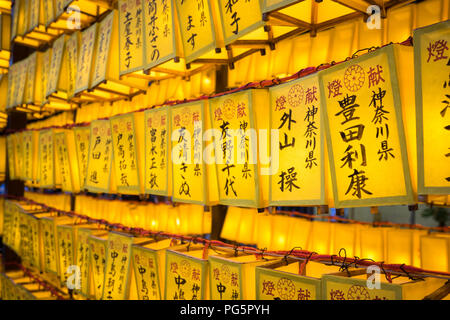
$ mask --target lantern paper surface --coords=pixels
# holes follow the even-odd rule
[[[39,132],[39,152],[40,176],[39,186],[42,188],[54,188],[55,184],[55,173],[54,150],[54,134],[52,129]]]
[[[449,51],[447,43],[450,39],[450,22],[446,21],[435,25],[415,30],[414,35],[415,81],[417,124],[418,171],[418,193],[423,194],[450,194],[450,168],[449,137],[450,131],[449,90],[450,86],[449,77],[450,72],[448,55]]]
[[[402,102],[400,98],[400,84],[397,76],[396,53],[394,44],[332,67],[319,73],[321,88],[321,99],[324,117],[335,205],[339,207],[397,204],[412,204],[413,197],[402,115]]]
[[[203,259],[203,250],[192,250],[188,252],[180,252],[169,250],[166,251],[165,291],[165,300],[206,300],[208,295],[207,293],[208,287],[208,260]]]
[[[51,59],[49,71],[48,75],[48,79],[46,93],[46,97],[47,97],[54,93],[58,88],[58,81],[60,77],[61,68],[61,64],[65,47],[66,36],[62,34],[53,44],[51,54]]]
[[[75,144],[78,164],[79,172],[79,180],[80,186],[85,186],[85,178],[87,174],[88,159],[89,155],[90,137],[90,132],[91,130],[89,126],[84,127],[76,127],[73,129],[75,138]]]
[[[162,108],[152,109],[145,111],[145,192],[151,194],[166,196],[169,196],[169,181],[171,184],[171,170],[170,166],[171,162],[169,157],[170,153],[169,147],[170,139],[169,133],[171,132],[169,126],[170,122],[168,106]]]
[[[134,119],[132,113],[111,118],[112,139],[114,154],[114,161],[116,176],[117,178],[116,183],[118,192],[124,194],[139,194],[140,188],[139,164],[136,143],[136,137]]]
[[[269,111],[268,96],[268,90],[249,90],[223,96],[209,100],[212,127],[214,130],[215,156],[218,179],[219,197],[220,204],[261,208],[267,206],[267,194],[270,171],[268,155],[268,128],[269,124],[267,115]]]
[[[119,16],[119,45],[120,73],[121,75],[142,69],[144,64],[144,55],[146,44],[144,41],[145,34],[144,19],[144,5],[142,5],[148,1],[134,0],[119,0],[118,6]]]
[[[92,283],[92,289],[90,289],[90,293],[97,301],[102,299],[105,276],[106,260],[107,243],[107,239],[97,237],[90,235],[88,240],[90,247],[90,268]]]
[[[175,0],[178,17],[178,19],[186,63],[189,63],[204,54],[214,49],[216,40],[212,10],[209,1],[202,1],[199,3],[195,0]]]
[[[77,66],[75,86],[74,92],[78,93],[89,88],[89,83],[92,71],[93,59],[97,33],[97,28],[98,24],[93,24],[93,25],[81,33],[81,44],[79,52],[79,56]]]
[[[367,286],[367,275],[364,270],[361,270],[361,274],[356,276],[348,277],[346,273],[329,274],[323,276],[323,299],[326,300],[418,300],[431,293],[443,285],[445,280],[433,278],[427,278],[423,281],[412,281],[405,277],[396,278],[390,283],[386,280],[383,274],[380,277],[380,288],[369,289]]]
[[[113,232],[110,232],[108,236],[106,256],[105,275],[103,287],[103,291],[102,300],[122,300],[127,299],[130,274],[130,269],[133,238],[130,236]]]
[[[218,6],[219,5],[222,21],[222,28],[224,35],[225,46],[226,45],[256,29],[265,24],[262,19],[261,4],[260,0],[237,1],[219,0]]]
[[[56,229],[58,248],[59,275],[60,282],[62,286],[66,286],[68,278],[72,271],[70,271],[69,267],[74,265],[74,228],[71,226],[67,226],[59,225]]]
[[[173,0],[158,0],[154,1],[144,1],[143,9],[144,15],[144,41],[146,45],[145,56],[145,68],[151,68],[159,65],[171,59],[175,58],[177,54],[176,41],[176,33],[179,32],[175,28]]]
[[[110,188],[111,171],[113,152],[112,140],[110,122],[109,120],[96,120],[91,122],[91,127],[89,149],[87,172],[85,182],[85,188],[92,192],[109,192]]]
[[[173,201],[184,202],[198,204],[209,204],[217,202],[217,194],[214,167],[205,165],[212,159],[204,159],[203,152],[205,145],[203,138],[203,133],[207,128],[207,112],[205,112],[205,105],[203,101],[199,101],[170,107],[170,130],[173,132],[171,137],[172,163],[172,177]]]
[[[272,155],[272,162],[278,160],[278,165],[273,165],[274,170],[270,176],[270,188],[269,199],[271,205],[319,205],[325,203],[324,174],[324,140],[321,122],[319,82],[317,75],[313,75],[270,88],[270,108],[271,130],[278,130],[278,140],[271,135],[272,143],[277,143],[277,153]]]

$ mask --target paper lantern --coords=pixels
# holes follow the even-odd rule
[[[288,239],[287,247],[286,249],[292,248],[299,247],[305,250],[308,246],[309,238],[310,238],[311,226],[312,225],[310,221],[305,219],[300,218],[292,219],[292,225]]]
[[[387,253],[386,260],[388,263],[399,264],[413,265],[413,234],[411,230],[392,229],[387,231],[387,239],[386,243],[387,249]]]
[[[361,258],[372,259],[377,262],[384,261],[385,257],[384,251],[385,241],[384,235],[383,228],[368,227],[367,229],[361,230],[360,237],[360,252]]]
[[[103,293],[105,274],[106,263],[107,255],[107,240],[106,236],[98,236],[89,235],[88,241],[90,248],[91,253],[89,262],[91,275],[90,280],[90,288],[89,295],[95,298],[95,300],[101,300]]]
[[[445,43],[450,40],[449,25],[449,20],[437,24],[415,30],[414,34],[415,84],[417,119],[418,190],[420,194],[450,194],[450,159],[448,155],[448,147],[440,137],[446,134],[448,123],[448,115],[446,116],[448,105],[446,101],[448,74],[447,64],[448,60],[445,54]],[[436,167],[436,163],[443,164]]]
[[[442,271],[446,272],[450,271],[450,240],[444,237],[440,237],[432,235],[425,235],[420,237],[421,266],[424,270]]]
[[[160,300],[164,292],[165,266],[165,261],[166,249],[169,248],[171,240],[169,239],[142,245],[142,246],[133,245],[132,253],[133,263],[133,271],[135,278],[132,280],[135,284],[137,292],[137,298],[140,300]]]
[[[315,252],[319,254],[329,254],[331,247],[331,239],[333,239],[334,223],[327,222],[314,221],[312,224],[311,234],[309,244],[308,250]]]
[[[151,194],[166,196],[170,196],[172,191],[171,188],[172,174],[170,162],[171,156],[169,130],[170,119],[168,106],[145,111],[145,121],[144,125],[145,135],[145,141],[144,174],[143,180],[145,185],[145,192]]]
[[[255,300],[255,268],[260,265],[267,264],[267,260],[259,260],[253,255],[244,255],[225,254],[221,255],[214,255],[209,257],[210,294],[212,300]]]
[[[425,278],[423,281],[419,280],[414,281],[404,276],[394,279],[390,284],[382,273],[379,278],[380,282],[380,288],[369,289],[367,286],[367,276],[365,268],[358,273],[354,273],[349,277],[346,272],[342,272],[330,275],[324,275],[322,280],[324,289],[323,296],[324,300],[417,300],[422,299],[444,285],[446,280],[434,278]]]
[[[256,219],[257,228],[257,232],[256,239],[258,248],[268,248],[271,246],[273,233],[274,217],[271,215],[265,214],[263,215],[257,215],[257,221]]]
[[[225,95],[209,100],[212,128],[216,130],[214,134],[215,148],[215,157],[217,170],[219,194],[219,203],[226,205],[237,205],[245,207],[261,208],[267,207],[268,201],[268,194],[267,194],[271,164],[268,156],[269,146],[269,136],[267,131],[269,124],[267,115],[269,111],[268,96],[268,90],[253,89]]]
[[[173,194],[172,201],[179,202],[190,203],[204,205],[210,205],[217,204],[218,200],[218,195],[216,173],[216,169],[211,152],[212,148],[207,146],[203,139],[203,132],[210,130],[209,119],[209,112],[205,101],[201,100],[178,105],[170,107],[170,127],[173,133],[171,137],[172,163],[172,184]],[[205,150],[210,150],[203,156]]]
[[[193,234],[201,234],[210,233],[210,230],[206,232],[204,232],[208,229],[204,227],[205,219],[204,207],[199,205],[189,205],[190,208],[188,216],[189,229],[188,233]]]
[[[164,300],[209,300],[209,293],[208,254],[201,246],[191,246],[181,245],[166,251],[165,289]]]
[[[334,236],[332,242],[332,254],[339,254],[340,249],[344,247],[347,257],[354,257],[356,254],[355,249],[357,245],[356,238],[357,237],[356,232],[356,224],[352,224],[334,223]]]
[[[257,214],[257,210],[255,209],[240,208],[241,211],[239,224],[234,227],[239,229],[238,230],[236,241],[240,243],[247,244],[251,244],[254,240],[253,232],[256,218]]]
[[[406,118],[414,115],[411,105],[411,82],[412,48],[400,45],[390,45],[327,69],[319,73],[322,106],[325,117],[324,121],[327,140],[335,206],[339,207],[396,204],[413,204],[414,200],[413,182],[415,178],[414,164],[410,165],[407,159],[413,161],[415,140],[413,128],[409,125],[403,130],[404,125],[409,123]],[[389,179],[392,183],[386,184]]]
[[[299,274],[301,262],[295,262],[295,260],[289,259],[287,264],[285,260],[270,263],[256,268],[256,300],[270,300],[274,299],[287,300],[318,300],[322,299],[322,283],[321,278],[324,274],[338,271],[339,268],[335,266],[327,266],[323,264],[312,262],[308,262],[303,268],[303,274]]]
[[[168,212],[170,207],[168,204],[158,204],[156,210],[155,208],[156,215],[156,219],[158,223],[157,226],[157,230],[160,231],[168,231],[168,220],[169,216]]]
[[[289,250],[292,248],[287,247],[288,237],[291,232],[293,224],[293,218],[288,217],[284,216],[273,216],[273,227],[272,240],[269,249],[277,251],[278,250]]]
[[[271,135],[271,154],[273,171],[270,177],[270,205],[321,205],[326,203],[324,188],[325,179],[323,134],[321,123],[319,82],[316,74],[270,88],[270,116],[271,130],[279,130],[277,135]]]
[[[232,206],[228,207],[228,208],[224,223],[221,234],[221,237],[229,240],[236,241],[237,241],[242,211],[240,208],[236,207],[230,207]]]

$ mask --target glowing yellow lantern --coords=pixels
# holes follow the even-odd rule
[[[168,225],[169,213],[170,205],[163,203],[161,204],[156,204],[157,208],[155,210],[156,214],[157,226],[157,231],[168,231]]]
[[[287,263],[285,259],[270,263],[256,268],[256,300],[270,300],[274,299],[287,300],[318,300],[322,299],[322,276],[328,273],[337,272],[340,268],[336,266],[328,266],[320,263],[310,262],[302,266],[303,261],[298,261],[288,258]],[[303,273],[299,274],[302,269]]]
[[[439,54],[441,46],[450,40],[449,21],[414,30],[414,49],[415,85],[417,116],[417,143],[418,175],[418,194],[437,195],[450,195],[450,158],[445,156],[448,152],[448,146],[442,136],[447,133],[446,129],[448,125],[448,112],[446,104],[446,84],[448,80],[447,65],[448,60],[445,55]]]
[[[368,227],[368,228],[361,231],[360,236],[360,254],[362,258],[371,259],[379,262],[384,260],[385,256],[384,252],[385,240],[384,235],[383,228]]]
[[[273,216],[273,231],[271,244],[268,250],[291,250],[287,246],[288,236],[293,225],[293,218],[288,217],[284,216]]]
[[[305,250],[308,248],[308,245],[312,223],[309,220],[301,218],[296,218],[291,220],[292,225],[288,239],[287,248],[293,249],[291,248],[299,247]]]
[[[332,254],[339,254],[340,248],[344,248],[347,256],[351,257],[355,256],[356,238],[356,224],[352,224],[334,223],[334,234],[332,244],[332,251],[331,249]]]
[[[171,240],[169,239],[147,244],[137,245],[133,245],[132,250],[133,267],[134,279],[131,281],[135,283],[137,294],[137,298],[140,300],[161,300],[164,292],[165,266],[165,261],[166,249],[169,248]],[[143,288],[145,282],[147,288]]]
[[[200,205],[190,205],[190,209],[188,218],[189,226],[189,232],[187,233],[194,234],[203,234],[211,232],[205,232],[206,228],[204,227],[205,219],[204,207]]]
[[[324,275],[322,279],[324,288],[323,297],[324,300],[419,300],[441,287],[445,284],[446,280],[434,278],[426,278],[423,280],[411,280],[405,276],[401,276],[392,280],[391,284],[382,273],[378,276],[380,288],[375,287],[375,284],[372,279],[373,288],[368,288],[368,274],[372,276],[372,273],[367,273],[366,269],[360,269],[354,272],[349,276],[346,271],[333,274]]]
[[[415,133],[412,118],[414,114],[412,87],[412,47],[400,45],[389,45],[358,57],[336,65],[320,72],[319,78],[325,127],[335,207],[391,205],[396,204],[415,204],[414,180],[415,176],[414,163]],[[378,107],[382,101],[384,115],[382,124],[378,112],[375,116],[374,100]],[[362,106],[349,116],[347,110],[356,106]],[[369,134],[369,130],[376,130],[380,134]],[[353,156],[357,151],[359,158],[355,160]],[[365,181],[357,185],[355,181]],[[386,133],[387,127],[389,131],[389,138]],[[353,142],[358,139],[357,147]],[[375,100],[382,95],[382,100]],[[388,185],[385,181],[392,181]]]
[[[250,255],[242,254],[236,255],[232,252],[231,254],[215,255],[209,257],[210,294],[212,300],[255,300],[255,267],[262,265],[267,264],[267,260],[258,260],[255,255]]]
[[[178,206],[178,215],[180,222],[179,229],[181,234],[189,234],[190,225],[191,223],[190,219],[191,205],[187,204],[182,204]]]
[[[319,254],[329,254],[331,247],[331,240],[333,239],[334,223],[327,222],[314,221],[312,224],[311,234],[308,249]]]
[[[226,216],[222,230],[221,235],[222,238],[234,241],[238,240],[237,239],[239,230],[239,226],[241,218],[242,210],[239,208],[230,206],[228,208]]]
[[[447,272],[450,271],[450,240],[444,237],[440,237],[432,235],[428,235],[420,237],[421,264],[421,267],[426,270],[441,271]]]
[[[258,248],[268,248],[271,246],[272,240],[274,220],[273,216],[268,214],[264,214],[262,215],[257,215],[256,223],[257,225],[257,235],[255,236]]]
[[[92,296],[95,300],[99,300],[102,298],[104,283],[106,262],[107,242],[107,236],[99,236],[89,235],[88,241],[90,248],[91,253],[90,256],[89,265],[91,277],[90,278],[90,287],[89,296]]]
[[[209,250],[204,250],[203,246],[187,245],[181,245],[166,251],[165,289],[164,300],[176,300],[180,299],[191,300],[208,300],[210,295],[209,292],[208,256]]]
[[[269,112],[269,94],[267,89],[251,89],[220,96],[209,100],[209,105],[212,127],[216,132],[214,137],[215,145],[215,156],[217,171],[219,194],[219,203],[226,205],[235,205],[244,207],[263,208],[268,206],[269,177],[272,169],[269,154],[269,120],[267,116]],[[225,144],[227,148],[221,148]]]
[[[386,263],[413,265],[413,234],[411,230],[393,229],[392,230],[388,230],[386,235],[387,239],[386,243],[387,249]]]
[[[257,213],[257,209],[240,208],[241,211],[239,224],[235,226],[238,230],[236,241],[240,243],[247,244],[251,244],[254,239],[253,234],[255,221]]]

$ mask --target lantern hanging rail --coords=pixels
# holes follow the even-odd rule
[[[365,268],[375,265],[382,269],[387,278],[388,282],[393,282],[389,274],[394,274],[400,276],[405,275],[411,279],[425,277],[429,277],[445,279],[450,279],[450,272],[426,270],[416,267],[403,264],[386,264],[383,262],[377,262],[370,259],[362,259],[358,257],[347,257],[345,253],[345,249],[341,249],[338,255],[329,255],[319,254],[305,250],[294,250],[295,248],[289,251],[270,251],[242,245],[237,246],[216,240],[210,240],[198,237],[175,234],[162,231],[152,231],[139,228],[125,226],[119,223],[111,223],[104,219],[97,219],[70,211],[66,211],[51,207],[27,198],[8,195],[1,195],[3,197],[32,205],[41,207],[42,209],[62,215],[77,218],[88,223],[97,224],[105,226],[107,230],[117,230],[128,233],[135,236],[154,238],[156,241],[158,237],[167,238],[184,242],[198,244],[223,250],[230,250],[255,255],[263,260],[265,256],[271,256],[285,259],[290,258],[301,261],[305,264],[310,261],[337,266],[341,263],[341,270],[348,270],[351,266]],[[342,250],[344,250],[344,256],[339,255]]]
[[[62,292],[55,287],[51,285],[46,281],[40,277],[35,273],[21,264],[16,262],[8,262],[4,264],[6,265],[4,266],[13,267],[20,269],[24,274],[26,276],[30,278],[41,287],[50,292],[52,296],[56,297],[59,300],[68,300],[63,296]]]

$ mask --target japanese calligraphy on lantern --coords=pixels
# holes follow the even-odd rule
[[[75,93],[88,89],[92,66],[95,41],[96,41],[97,28],[97,24],[95,24],[90,27],[81,33],[81,43],[80,47],[78,60],[77,65],[76,77],[75,88]]]
[[[54,135],[52,130],[45,130],[39,132],[39,164],[40,168],[39,173],[40,181],[39,179],[39,184],[41,188],[53,188],[55,184],[55,174],[54,151]]]
[[[155,251],[144,248],[143,247],[133,246],[133,264],[135,277],[139,300],[160,300],[161,298],[160,281],[159,277],[157,253]]]
[[[143,3],[147,1],[137,0],[119,0],[118,6],[119,12],[119,39],[120,73],[121,75],[138,70],[143,68],[145,47],[144,40],[144,24]]]
[[[172,59],[176,56],[174,17],[172,0],[146,0],[144,3],[144,19],[145,23],[144,28],[144,40],[146,45],[145,60],[145,68],[151,68]]]
[[[173,201],[188,202],[202,204],[206,201],[205,182],[205,167],[202,160],[203,142],[202,138],[203,132],[203,115],[204,101],[199,101],[175,106],[171,108],[171,122],[170,127],[172,131],[172,159]]]
[[[60,225],[56,227],[57,231],[58,256],[60,275],[59,275],[61,283],[65,285],[67,282],[69,274],[67,272],[70,266],[74,265],[74,259],[73,236],[73,226],[66,226]]]
[[[29,104],[30,104],[34,103],[35,87],[36,65],[37,53],[33,53],[28,59],[28,63],[26,80],[26,84],[24,96],[24,103]]]
[[[58,82],[60,74],[61,68],[61,64],[65,43],[65,37],[66,36],[62,35],[54,42],[51,53],[51,58],[49,71],[48,78],[46,93],[46,97],[47,97],[54,93],[57,89]]]
[[[242,274],[240,264],[233,264],[221,259],[216,259],[213,257],[209,257],[210,265],[209,269],[210,273],[211,300],[243,300]]]
[[[43,245],[43,257],[44,265],[43,267],[44,271],[53,273],[57,275],[57,252],[56,248],[55,227],[54,222],[52,218],[40,218],[40,223],[41,237]]]
[[[119,234],[120,233],[110,232],[108,236],[107,245],[105,274],[102,300],[123,300],[127,298],[128,294],[128,289],[131,254],[132,250],[131,246],[133,242],[133,238],[131,236]]]
[[[135,130],[134,123],[134,118],[132,114],[127,114],[111,118],[112,137],[114,154],[114,160],[117,180],[116,183],[118,192],[123,193],[139,194],[140,186],[137,155]]]
[[[323,299],[326,300],[402,300],[402,290],[400,285],[381,283],[381,287],[369,290],[366,284],[366,280],[350,279],[346,277],[342,277],[329,275],[324,275],[323,278],[324,286]]]
[[[57,18],[61,15],[63,14],[64,10],[65,2],[67,1],[63,0],[55,0],[55,17]]]
[[[15,77],[16,85],[15,83],[14,104],[15,106],[20,105],[23,103],[25,90],[25,85],[28,73],[28,59],[26,59],[19,62],[17,64],[17,73]]]
[[[266,268],[256,267],[256,300],[316,300],[321,299],[321,284],[320,280],[316,280],[307,277],[297,276],[291,273],[277,270],[273,270]]]
[[[223,204],[257,207],[261,205],[262,196],[260,193],[260,183],[258,165],[256,160],[257,148],[257,133],[255,121],[253,113],[253,106],[254,98],[263,96],[258,95],[263,93],[267,103],[266,91],[257,92],[252,90],[245,91],[216,98],[210,100],[210,112],[212,128],[216,131],[214,136],[215,150],[215,157],[217,172],[220,203]],[[259,112],[263,113],[263,104],[260,100],[261,105],[258,105]]]
[[[23,151],[22,134],[20,133],[15,133],[17,134],[13,134],[14,148],[15,155],[14,158],[16,162],[16,174],[19,178],[23,179],[23,166],[24,162]]]
[[[55,161],[57,161],[61,176],[61,182],[62,190],[65,191],[72,192],[73,190],[71,172],[67,141],[66,134],[65,132],[58,132],[60,133],[55,133],[54,137],[55,151]]]
[[[39,94],[41,99],[39,101],[43,106],[46,102],[47,92],[48,81],[49,83],[50,71],[51,65],[52,51],[53,50],[49,49],[43,53],[42,56],[42,63],[40,73],[40,90]]]
[[[165,300],[204,300],[206,292],[205,284],[207,268],[207,260],[202,260],[186,255],[169,250],[166,251],[165,292]]]
[[[90,235],[88,240],[90,248],[90,270],[92,277],[94,287],[93,290],[96,301],[102,298],[104,283],[105,276],[106,260],[107,240]]]
[[[21,258],[23,262],[28,263],[30,259],[31,255],[30,251],[31,247],[30,248],[31,242],[30,244],[29,234],[28,215],[22,211],[20,210],[18,211],[19,223],[19,238],[20,240],[19,245],[19,249],[18,253]]]
[[[89,244],[89,237],[91,234],[91,229],[79,228],[77,231],[77,238],[75,252],[76,260],[76,264],[80,269],[80,282],[81,288],[76,288],[77,291],[84,296],[87,297],[89,296],[90,282],[90,260],[89,262],[91,252]]]
[[[23,177],[24,179],[29,181],[33,179],[33,168],[34,164],[33,159],[34,152],[33,135],[33,131],[25,131],[22,133],[23,149],[23,162],[24,160]]]
[[[225,41],[225,45],[250,32],[263,25],[263,24],[260,0],[219,0],[219,6],[222,19],[222,27]]]
[[[337,207],[348,206],[399,204],[413,203],[413,199],[402,117],[402,108],[392,45],[322,71],[319,75],[321,82],[321,100],[327,137],[328,149],[335,203]]]
[[[91,122],[90,134],[90,138],[87,170],[85,180],[85,188],[92,192],[109,192],[111,171],[113,152],[111,129],[109,120],[96,120]]]
[[[450,40],[449,21],[416,30],[414,34],[415,74],[416,109],[417,123],[418,171],[418,192],[422,194],[450,194],[450,146],[449,142],[450,132]]]
[[[190,62],[207,52],[214,49],[215,45],[215,38],[214,23],[212,17],[211,9],[208,1],[204,0],[175,0],[178,16],[182,41],[186,63]]]
[[[95,86],[101,82],[105,80],[106,76],[107,68],[107,64],[109,55],[111,40],[111,35],[114,22],[115,18],[115,10],[114,10],[104,18],[99,24],[98,31],[98,35],[96,41],[96,47],[95,62],[93,76],[92,81],[90,86],[91,88]]]
[[[90,127],[74,127],[75,142],[76,152],[77,156],[78,166],[80,173],[80,186],[85,186],[85,179],[87,172],[88,158],[89,154],[90,132]]]
[[[28,238],[29,236],[30,255],[29,264],[31,268],[35,268],[39,269],[41,268],[40,257],[40,243],[39,224],[39,220],[33,215],[28,215],[28,220],[27,222],[29,231]]]
[[[66,42],[65,57],[65,63],[67,63],[67,92],[68,98],[72,98],[75,92],[76,80],[77,75],[76,74],[77,71],[78,57],[79,33],[80,32],[74,32]]]
[[[169,112],[167,107],[152,109],[145,111],[145,164],[145,189],[146,193],[168,196],[169,166],[171,162],[169,160],[169,144],[170,140],[169,131]]]
[[[270,88],[271,104],[271,130],[278,130],[278,171],[271,174],[270,179],[270,204],[275,205],[279,204],[314,205],[324,204],[324,175],[323,156],[323,131],[321,127],[320,96],[318,78],[316,74],[308,77]]]

